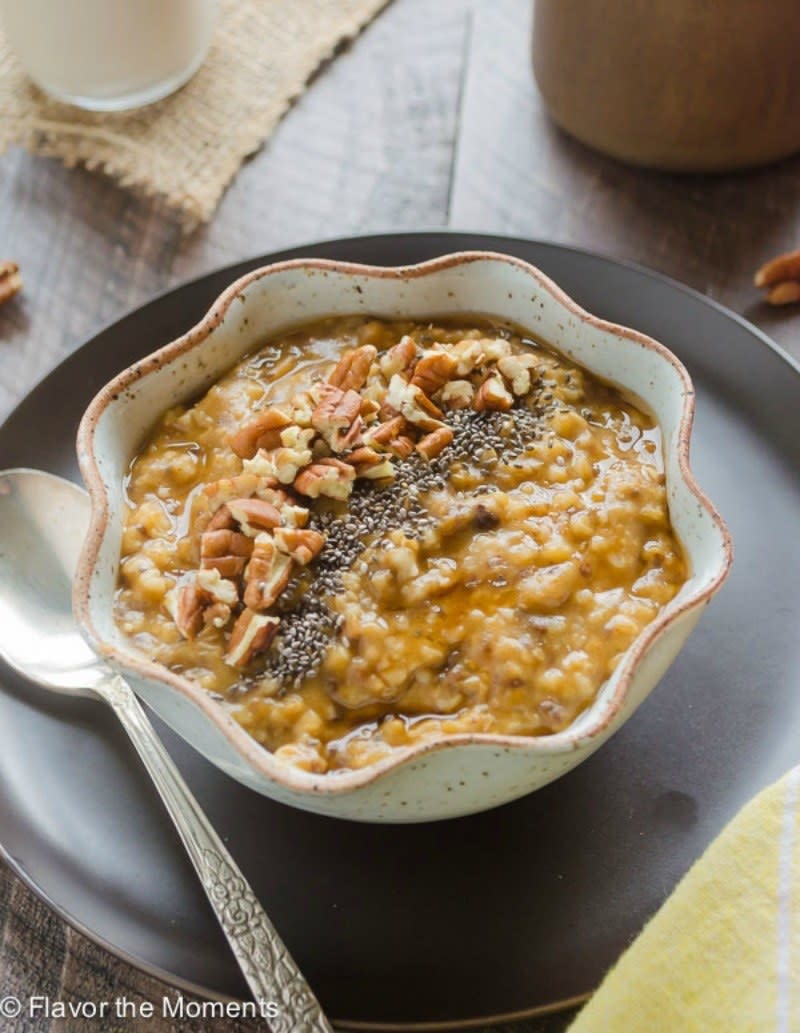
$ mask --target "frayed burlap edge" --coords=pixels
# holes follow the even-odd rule
[[[223,195],[246,158],[258,151],[317,74],[387,6],[390,0],[353,0],[351,6],[319,39],[312,41],[281,83],[281,94],[237,126],[226,146],[217,147],[212,175],[182,178],[180,167],[162,168],[162,158],[146,140],[136,139],[113,127],[128,113],[108,115],[82,112],[51,99],[25,79],[24,90],[12,90],[12,110],[0,111],[0,155],[11,145],[19,145],[37,155],[59,159],[67,167],[79,165],[108,175],[121,185],[149,198],[158,198],[177,211],[186,231],[211,218]],[[138,111],[139,117],[170,120],[173,97]],[[3,41],[0,37],[0,99],[7,101],[2,89],[2,74],[21,76],[14,60],[7,52],[3,63]],[[60,109],[68,118],[42,117]]]

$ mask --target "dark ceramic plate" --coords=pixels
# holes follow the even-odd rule
[[[0,467],[35,466],[77,479],[73,440],[80,414],[97,389],[117,371],[192,326],[226,284],[254,266],[289,257],[316,256],[388,265],[411,263],[468,247],[510,252],[538,265],[590,311],[663,340],[687,364],[697,386],[698,410],[692,454],[696,476],[729,523],[737,551],[732,577],[667,675],[635,717],[597,754],[566,777],[527,798],[478,816],[429,825],[390,827],[359,825],[302,813],[265,799],[226,777],[156,721],[166,745],[267,908],[329,1014],[351,1027],[444,1026],[533,1014],[589,992],[714,836],[748,798],[800,759],[800,549],[800,371],[756,330],[701,296],[648,271],[563,247],[487,236],[433,233],[344,240],[265,257],[217,272],[159,298],[96,336],[31,393],[0,431]],[[245,987],[170,824],[115,719],[98,703],[64,701],[27,689],[5,671],[0,699],[0,837],[9,863],[61,916],[111,951],[169,982],[212,996],[244,996]]]

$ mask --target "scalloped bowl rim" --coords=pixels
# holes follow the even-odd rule
[[[695,480],[688,460],[695,405],[693,385],[685,367],[665,345],[638,331],[602,319],[586,311],[539,269],[519,258],[491,251],[464,251],[407,266],[385,267],[317,258],[284,260],[254,269],[234,281],[218,296],[202,319],[181,336],[122,371],[99,391],[81,419],[77,439],[79,464],[90,498],[90,523],[74,579],[74,609],[78,623],[92,646],[114,666],[176,690],[204,713],[254,771],[296,793],[313,796],[346,794],[367,786],[427,754],[466,745],[483,745],[543,755],[572,753],[602,734],[623,707],[635,670],[642,659],[680,616],[710,600],[728,576],[733,556],[731,537],[723,519]],[[494,733],[458,733],[394,750],[392,754],[362,768],[313,774],[278,761],[196,683],[137,653],[128,652],[101,637],[91,615],[91,580],[109,520],[109,497],[94,451],[94,431],[103,412],[125,389],[201,344],[223,320],[232,303],[253,283],[274,273],[305,269],[385,279],[408,280],[462,264],[489,260],[505,262],[522,269],[579,321],[655,352],[677,372],[684,388],[676,448],[679,472],[687,488],[712,520],[721,536],[723,561],[706,584],[674,605],[668,603],[627,649],[619,665],[617,685],[593,723],[590,719],[600,693],[579,717],[585,718],[581,731],[574,731],[575,720],[562,731],[546,736],[505,735]],[[615,383],[626,391],[622,380]]]

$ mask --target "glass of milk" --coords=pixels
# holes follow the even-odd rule
[[[92,111],[115,111],[133,108],[159,100],[184,85],[199,68],[209,48],[217,13],[217,0],[0,0],[0,24],[10,47],[33,81],[57,99]]]

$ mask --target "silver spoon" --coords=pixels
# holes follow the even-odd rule
[[[0,472],[0,657],[19,674],[45,688],[69,695],[99,698],[110,704],[133,742],[185,846],[209,900],[256,1001],[274,1033],[333,1033],[320,1005],[238,867],[206,817],[157,736],[131,688],[96,655],[82,637],[72,615],[71,586],[79,552],[89,521],[88,496],[73,483],[40,471],[19,469]],[[266,1006],[272,1002],[277,1008],[277,1016]]]

